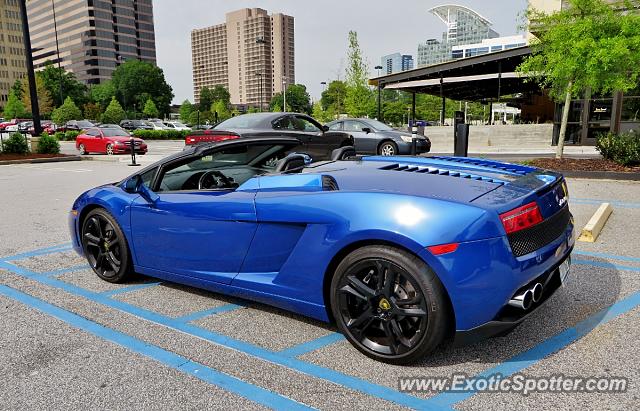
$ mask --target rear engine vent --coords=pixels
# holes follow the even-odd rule
[[[535,170],[535,169],[530,167],[513,164],[508,164],[486,160],[479,159],[473,158],[456,157],[434,156],[428,157],[433,159],[459,163],[472,165],[485,167],[502,170],[513,173],[524,175],[526,175]]]
[[[505,184],[505,182],[501,180],[484,176],[462,172],[431,167],[421,167],[412,165],[392,164],[380,168],[381,170],[400,171],[420,173],[425,174],[440,175],[454,177],[500,184]]]
[[[571,216],[569,209],[566,205],[554,215],[531,227],[507,235],[513,254],[517,257],[530,253],[543,247],[549,244],[563,234],[569,224]]]
[[[339,190],[339,188],[337,182],[332,176],[324,175],[322,177],[322,181],[323,191],[335,191]]]

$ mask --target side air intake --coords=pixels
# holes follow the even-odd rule
[[[536,170],[530,167],[514,164],[509,164],[505,166],[505,163],[501,163],[488,160],[473,158],[456,157],[436,156],[431,156],[428,158],[432,159],[459,163],[491,168],[517,174],[526,175]]]
[[[381,170],[398,171],[419,173],[454,177],[500,184],[505,184],[505,181],[497,179],[470,173],[449,170],[432,167],[423,167],[398,164],[390,164],[392,165],[387,165],[380,168]]]

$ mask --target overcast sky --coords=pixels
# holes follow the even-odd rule
[[[154,11],[158,65],[164,70],[165,75],[175,94],[174,103],[180,103],[185,99],[193,101],[190,33],[191,29],[206,27],[224,22],[226,13],[237,9],[258,7],[265,9],[270,13],[280,12],[293,16],[295,20],[295,66],[296,82],[306,85],[312,97],[317,100],[322,90],[321,82],[344,77],[348,30],[357,30],[362,50],[368,61],[372,73],[373,67],[380,64],[380,56],[397,52],[413,55],[416,61],[418,43],[430,38],[440,38],[445,28],[441,21],[427,11],[430,8],[447,2],[435,0],[202,0],[154,0]],[[522,12],[526,7],[526,0],[457,0],[451,3],[466,5],[493,22],[493,28],[503,36],[516,34],[522,22]]]

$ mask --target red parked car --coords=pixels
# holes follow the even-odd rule
[[[131,153],[131,147],[130,145],[131,135],[123,129],[117,128],[102,128],[94,127],[86,130],[81,134],[76,137],[76,147],[81,154],[96,153],[105,153],[109,155],[116,154]],[[134,138],[135,154],[147,154],[147,145],[141,138]]]

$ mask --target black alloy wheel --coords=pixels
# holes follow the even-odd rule
[[[404,364],[415,361],[423,357],[439,345],[445,337],[448,328],[446,301],[441,283],[422,261],[411,254],[399,249],[379,246],[368,246],[357,250],[350,254],[339,264],[332,282],[331,295],[331,308],[340,330],[357,349],[374,359],[395,364]]]
[[[83,223],[82,230],[82,241],[84,253],[92,269],[98,276],[104,280],[115,283],[123,281],[129,275],[129,252],[126,240],[120,228],[115,220],[108,212],[103,209],[95,209],[88,214]]]

